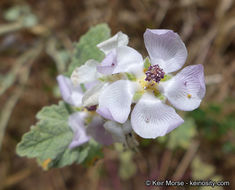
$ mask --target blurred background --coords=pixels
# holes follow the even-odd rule
[[[146,187],[144,183],[145,179],[200,180],[229,181],[231,186],[216,187],[213,189],[235,189],[235,137],[234,133],[235,123],[235,35],[235,0],[114,0],[36,0],[0,0],[0,103],[1,107],[0,122],[0,189],[11,190],[58,190],[92,189],[106,190],[133,189],[137,190],[148,189],[211,189],[207,187]],[[119,146],[103,148],[104,158],[96,162],[88,168],[77,165],[68,166],[61,169],[54,169],[45,172],[37,165],[36,160],[18,157],[15,152],[16,144],[20,141],[23,134],[36,122],[35,115],[43,106],[57,103],[60,98],[56,81],[56,76],[65,71],[73,52],[73,44],[92,26],[105,21],[110,27],[113,35],[120,30],[130,36],[130,46],[140,51],[143,55],[147,55],[143,40],[143,34],[146,28],[160,28],[171,29],[180,34],[187,47],[189,53],[186,65],[197,64],[203,64],[205,71],[207,90],[206,96],[198,109],[192,112],[179,113],[186,119],[184,124],[165,137],[152,140],[144,140],[138,137],[140,153],[135,153],[128,151],[122,152]]]

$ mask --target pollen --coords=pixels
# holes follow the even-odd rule
[[[142,88],[145,89],[146,89],[148,85],[148,81],[145,81],[144,78],[138,81]]]
[[[192,95],[190,93],[189,95],[188,93],[187,98],[191,99]]]
[[[147,91],[152,92],[156,97],[159,93],[157,83],[154,81],[146,81],[144,77],[138,81],[140,85],[143,90],[142,93],[144,93],[144,91]]]

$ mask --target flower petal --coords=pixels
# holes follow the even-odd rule
[[[74,133],[74,136],[72,141],[69,146],[69,148],[73,148],[81,145],[89,141],[90,137],[86,134],[84,126],[84,117],[86,117],[86,113],[82,112],[76,112],[69,117],[69,122],[68,120],[69,125]]]
[[[99,107],[96,111],[98,114],[105,118],[109,120],[112,120],[113,122],[114,119],[109,109],[105,107]]]
[[[115,142],[119,142],[127,144],[126,140],[126,136],[129,132],[130,134],[132,130],[130,123],[130,122],[128,119],[124,124],[120,124],[116,122],[112,121],[109,121],[105,122],[104,127],[107,131],[111,134],[114,141]]]
[[[117,64],[117,57],[116,50],[112,50],[112,51],[107,54],[107,55],[103,60],[100,65],[97,66],[97,71],[101,73],[106,75],[108,74],[112,74]]]
[[[98,83],[93,87],[86,91],[82,99],[82,103],[84,107],[88,107],[90,106],[97,105],[99,100],[98,101],[99,97],[99,96],[101,92],[107,85],[107,83],[101,83],[103,82]]]
[[[150,57],[152,64],[157,64],[163,69],[165,73],[168,73],[176,71],[180,69],[184,64],[186,60],[187,56],[187,50],[184,44],[178,34],[173,32],[172,30],[155,30],[147,29],[145,33],[144,34],[144,39],[145,45]]]
[[[69,78],[62,75],[59,75],[57,78],[58,83],[62,98],[63,98],[63,100],[69,104],[73,105],[78,107],[81,106],[82,102],[82,98],[83,94],[82,90],[79,85],[75,86],[73,85],[71,80]]]
[[[104,124],[104,120],[99,116],[95,116],[92,120],[90,124],[88,125],[87,130],[86,129],[88,135],[92,136],[96,141],[104,145],[109,145],[113,143],[113,140],[111,134],[106,131],[103,125]]]
[[[125,34],[121,32],[118,32],[117,34],[105,41],[100,43],[96,46],[107,55],[109,52],[116,48],[120,46],[125,46],[127,45],[129,40],[128,41],[128,36]]]
[[[144,138],[155,138],[159,136],[163,136],[168,132],[172,130],[177,127],[183,123],[183,119],[177,114],[173,108],[161,102],[160,100],[153,96],[149,94],[144,94],[134,108],[131,115],[131,122],[133,130],[140,136]]]
[[[142,72],[143,66],[143,59],[140,53],[138,52],[134,49],[130,47],[126,46],[121,46],[117,48],[117,61],[115,69],[114,69],[112,74],[124,72],[128,72],[133,73],[135,74],[136,70],[136,67],[141,68],[141,73]],[[138,69],[137,68],[137,72],[140,72]]]
[[[99,97],[99,102],[98,113],[104,117],[106,117],[106,113],[109,111],[111,115],[114,120],[120,123],[124,123],[127,119],[130,112],[130,108],[132,100],[132,98],[135,92],[136,88],[136,84],[127,80],[119,80],[106,87],[101,93]],[[105,109],[105,114],[104,112]]]
[[[199,64],[200,65],[196,65],[188,66],[186,67],[182,70],[174,77],[170,80],[166,82],[166,86],[162,85],[164,88],[164,94],[168,99],[171,104],[176,108],[180,110],[186,111],[190,111],[195,109],[199,107],[201,101],[205,94],[206,89],[205,86],[204,71],[203,66]]]
[[[81,66],[76,68],[73,72],[71,76],[71,81],[72,79],[73,84],[77,85],[83,83],[87,83],[95,81],[99,76],[99,74],[96,69],[97,64],[99,64],[100,63],[94,60],[88,60],[85,64]]]

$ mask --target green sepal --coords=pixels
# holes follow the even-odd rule
[[[125,72],[127,73],[125,73],[128,79],[128,80],[132,81],[136,81],[137,80],[135,75],[131,73]]]
[[[164,82],[171,79],[172,77],[172,75],[167,74],[169,75],[164,75],[164,78],[160,80],[162,81],[160,82]]]
[[[151,66],[151,63],[148,57],[146,57],[144,61],[144,68],[147,69]]]

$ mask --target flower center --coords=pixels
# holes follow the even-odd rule
[[[159,83],[160,80],[164,78],[165,72],[164,73],[163,69],[160,68],[159,65],[151,65],[145,73],[146,75],[145,81],[156,81],[154,82]]]

